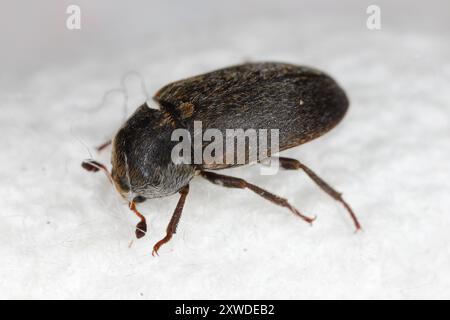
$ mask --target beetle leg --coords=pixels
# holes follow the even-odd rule
[[[189,191],[189,185],[184,186],[179,192],[181,196],[180,197],[171,219],[167,227],[166,232],[166,236],[154,245],[152,254],[153,256],[158,255],[158,251],[162,245],[170,241],[172,237],[176,232],[178,224],[180,220],[183,209],[185,202],[187,196]]]
[[[232,188],[249,189],[257,194],[262,197],[280,206],[288,208],[290,211],[300,217],[307,222],[311,224],[315,220],[315,216],[313,219],[302,214],[295,208],[285,199],[269,192],[242,179],[238,178],[205,171],[201,171],[199,174],[211,182],[218,185],[223,185],[221,186]]]
[[[94,172],[103,171],[113,185],[113,180],[109,171],[106,166],[92,159],[89,159],[82,162],[82,166],[86,171]],[[129,203],[129,208],[142,220],[137,224],[135,233],[138,239],[144,236],[147,230],[147,226],[145,218],[142,214],[137,211],[136,206],[134,201]]]
[[[137,210],[136,205],[134,201],[132,201],[129,203],[129,207],[141,220],[136,226],[135,234],[138,239],[144,237],[147,231],[147,226],[145,217]]]
[[[100,152],[110,145],[112,142],[112,140],[109,140],[105,142],[97,147],[96,148],[97,151]]]
[[[334,189],[316,174],[310,169],[306,166],[297,160],[289,158],[280,157],[278,158],[280,166],[284,169],[291,170],[303,170],[320,188],[337,201],[341,202],[346,209],[349,213],[352,219],[357,231],[361,229],[361,226],[356,216],[351,208],[345,200],[343,199],[342,194]]]

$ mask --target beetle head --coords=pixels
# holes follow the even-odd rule
[[[124,198],[129,201],[141,202],[148,198],[154,198],[166,196],[173,194],[180,190],[183,186],[187,185],[194,175],[195,171],[192,165],[187,164],[173,163],[171,157],[171,152],[175,142],[171,140],[171,134],[174,129],[170,124],[163,123],[164,118],[160,110],[150,109],[145,103],[128,119],[118,132],[113,140],[112,149],[112,178],[117,189]]]

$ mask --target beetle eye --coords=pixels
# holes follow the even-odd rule
[[[141,196],[137,196],[135,197],[134,197],[132,201],[135,203],[141,203],[145,201],[146,199],[145,197]]]

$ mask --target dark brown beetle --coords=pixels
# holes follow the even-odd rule
[[[248,63],[215,71],[169,84],[158,91],[154,97],[161,109],[152,109],[146,104],[139,107],[120,129],[112,141],[112,170],[110,176],[105,166],[93,160],[83,161],[83,168],[92,171],[102,170],[106,172],[118,191],[129,203],[129,207],[142,219],[137,226],[136,235],[139,239],[147,230],[145,219],[136,209],[136,204],[150,198],[164,197],[179,192],[181,196],[168,226],[166,236],[154,246],[153,254],[157,254],[160,246],[169,241],[176,230],[189,189],[189,182],[196,175],[202,176],[211,182],[225,187],[247,189],[276,204],[284,207],[311,224],[314,219],[302,214],[285,199],[258,187],[242,179],[207,171],[234,167],[238,164],[227,164],[205,163],[198,164],[174,163],[171,158],[171,151],[177,142],[171,140],[172,132],[178,128],[184,128],[192,133],[194,121],[202,121],[203,130],[213,128],[225,133],[226,129],[279,128],[279,147],[280,151],[300,145],[324,134],[339,123],[348,109],[348,100],[344,92],[332,78],[321,72],[310,68],[281,63]],[[342,196],[302,163],[294,159],[278,158],[280,167],[289,170],[302,170],[320,187],[333,198],[342,203],[350,214],[357,230],[361,228],[357,218],[348,204],[343,200]]]

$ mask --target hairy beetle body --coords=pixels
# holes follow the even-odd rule
[[[151,109],[145,104],[139,108],[135,112],[122,127],[114,139],[112,156],[113,170],[112,174],[120,192],[130,198],[139,195],[147,198],[162,197],[175,193],[194,176],[195,169],[222,169],[239,165],[235,163],[204,163],[196,168],[185,164],[174,164],[171,158],[171,151],[176,142],[170,140],[173,129],[184,128],[193,133],[194,121],[202,121],[204,131],[213,128],[222,131],[225,135],[225,129],[260,129],[275,128],[279,129],[279,147],[280,151],[302,144],[323,134],[335,126],[343,117],[348,107],[348,101],[344,92],[331,77],[321,72],[310,68],[281,63],[249,63],[219,70],[168,84],[157,92],[153,99],[161,106],[161,110]]]
[[[315,219],[304,215],[283,198],[241,179],[207,171],[227,168],[247,163],[247,157],[243,163],[214,163],[210,162],[190,163],[175,162],[171,155],[177,142],[172,140],[172,134],[178,128],[194,134],[196,121],[202,122],[202,130],[214,129],[225,136],[228,129],[279,129],[279,151],[300,145],[322,135],[338,124],[345,114],[349,104],[345,93],[331,77],[311,68],[281,63],[249,63],[219,70],[171,83],[159,90],[154,97],[161,109],[152,109],[145,104],[139,107],[120,129],[112,141],[111,175],[104,165],[92,160],[82,163],[83,167],[90,171],[102,170],[107,173],[122,196],[129,201],[129,207],[142,220],[137,224],[136,235],[140,239],[147,230],[145,219],[137,210],[135,204],[147,199],[166,196],[179,192],[180,198],[168,227],[166,236],[153,247],[156,254],[161,245],[169,241],[176,230],[189,189],[189,182],[197,174],[215,184],[230,188],[248,189],[273,203],[286,208],[309,223]],[[291,170],[302,170],[324,191],[337,201],[341,202],[349,213],[357,229],[361,227],[355,215],[340,193],[335,190],[304,164],[294,159],[279,157],[280,168]],[[191,148],[205,149],[206,145],[202,143]],[[245,143],[245,153],[249,153],[250,146]],[[229,150],[224,150],[220,157],[224,158]],[[268,150],[267,157],[271,157],[271,150]]]

